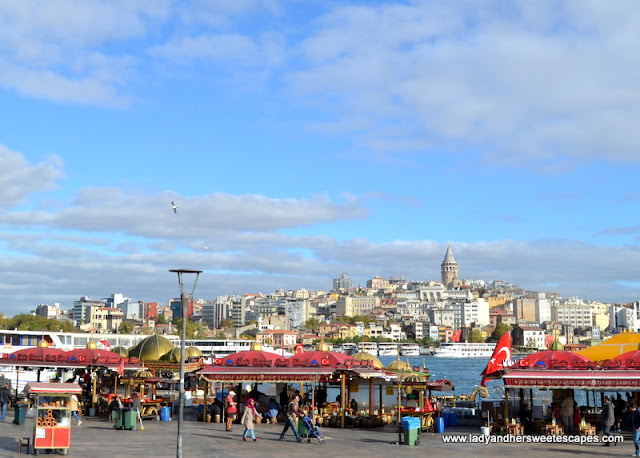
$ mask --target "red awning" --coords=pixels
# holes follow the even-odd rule
[[[76,349],[66,352],[72,362],[74,360],[81,364],[89,365],[110,366],[118,365],[124,358],[118,354],[107,350],[82,348],[83,349]]]
[[[507,372],[502,378],[506,388],[555,388],[594,390],[625,390],[640,391],[640,371],[610,370],[569,370],[525,369],[515,369]]]
[[[330,366],[335,367],[353,363],[353,358],[343,353],[327,351],[320,351],[319,350],[300,353],[289,358],[292,366]]]
[[[530,367],[531,368],[540,367],[559,370],[582,369],[594,369],[598,364],[581,355],[570,351],[560,350],[545,350],[526,356],[511,367],[516,368]]]
[[[604,362],[603,367],[610,369],[640,369],[640,350],[634,350],[622,354]]]

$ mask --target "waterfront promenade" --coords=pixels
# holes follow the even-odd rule
[[[243,442],[241,438],[243,427],[235,424],[232,432],[226,432],[222,424],[195,422],[195,409],[185,409],[183,452],[184,458],[272,456],[295,457],[357,456],[380,457],[409,457],[430,455],[450,457],[486,457],[507,456],[512,457],[551,456],[629,456],[635,451],[629,433],[625,434],[625,442],[616,446],[604,447],[594,444],[445,444],[442,440],[442,434],[421,433],[419,446],[396,445],[398,435],[393,427],[374,429],[346,429],[322,428],[323,433],[327,439],[323,445],[312,443],[297,443],[292,433],[288,431],[287,442],[277,441],[283,425],[256,425],[256,434],[260,440],[256,442]],[[176,457],[176,447],[177,421],[146,421],[144,431],[115,431],[107,420],[97,417],[82,417],[83,425],[77,426],[73,420],[71,446],[68,456],[81,457],[131,457],[135,456]],[[0,422],[0,457],[18,457],[18,437],[31,437],[33,429],[32,418],[28,418],[25,425],[13,425],[13,412],[8,412],[4,422]],[[447,430],[444,434],[459,434],[478,433],[477,427],[461,426]]]

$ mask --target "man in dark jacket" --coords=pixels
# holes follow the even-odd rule
[[[4,421],[6,412],[9,402],[11,401],[11,394],[8,383],[5,383],[4,386],[0,387],[0,421]]]
[[[615,418],[614,407],[610,400],[609,396],[605,396],[604,401],[603,408],[602,406],[601,422],[603,430],[603,435],[609,437],[613,436],[610,431],[610,428],[615,424]],[[610,442],[605,442],[602,446],[610,446]]]
[[[631,403],[628,407],[629,410],[627,418],[627,423],[631,426],[633,433],[633,439],[635,446],[635,452],[633,456],[640,456],[640,411],[638,411],[635,403]]]

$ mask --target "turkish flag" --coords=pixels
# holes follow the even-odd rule
[[[217,365],[223,365],[223,358],[214,358],[214,364]]]
[[[120,363],[116,371],[119,375],[123,375],[124,369],[124,358],[123,358]]]
[[[500,338],[488,363],[481,375],[483,376],[480,386],[484,386],[490,375],[495,373],[503,367],[504,361],[510,361],[512,356],[511,345],[510,332],[507,332]]]

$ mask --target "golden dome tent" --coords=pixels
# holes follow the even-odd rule
[[[134,349],[129,352],[130,356],[136,357],[142,361],[156,361],[160,360],[162,356],[171,351],[174,347],[173,343],[165,337],[155,334],[146,338],[136,345]]]
[[[383,369],[384,367],[380,360],[375,356],[369,353],[361,351],[357,353],[351,357],[355,360],[360,361],[370,361],[373,367],[377,369]]]

